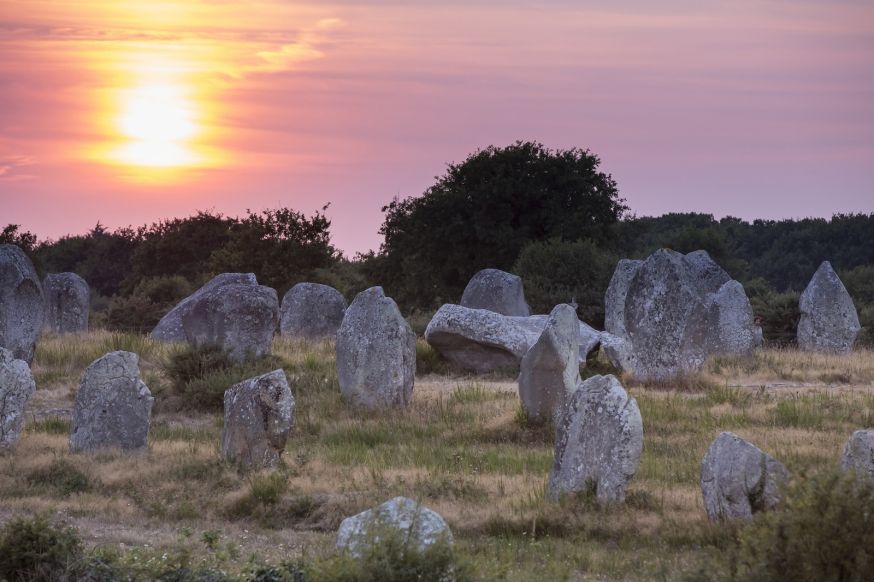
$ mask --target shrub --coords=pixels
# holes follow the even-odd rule
[[[192,285],[184,278],[180,276],[160,276],[144,279],[139,282],[130,295],[126,296],[116,296],[110,301],[106,316],[106,325],[112,329],[148,332],[157,324],[160,319],[182,299],[192,292]]]
[[[36,469],[27,476],[28,484],[35,487],[43,487],[51,490],[60,496],[65,497],[75,493],[85,492],[91,489],[91,482],[88,476],[67,459],[57,459],[47,466]]]
[[[766,343],[777,345],[787,345],[794,344],[796,336],[797,326],[800,316],[799,303],[800,295],[794,292],[776,293],[763,279],[754,279],[745,286],[754,314],[760,321]]]
[[[0,532],[0,579],[14,581],[21,580],[50,582],[64,579],[71,575],[81,563],[83,555],[81,541],[75,529],[58,527],[50,523],[45,517],[40,516],[32,519],[19,519],[9,522]]]

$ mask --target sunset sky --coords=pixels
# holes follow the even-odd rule
[[[279,0],[0,0],[0,227],[13,221],[44,238],[84,232],[99,220],[109,227],[136,225],[207,209],[233,214],[288,205],[308,213],[329,203],[334,243],[349,253],[378,247],[381,207],[396,196],[419,195],[451,161],[460,161],[477,148],[532,139],[554,148],[583,147],[597,153],[634,211],[641,215],[690,210],[751,218],[830,216],[833,212],[874,211],[874,2],[782,0],[552,1],[370,0],[326,2]]]

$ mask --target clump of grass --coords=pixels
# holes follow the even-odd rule
[[[47,490],[60,497],[66,497],[78,493],[88,492],[93,486],[91,479],[71,462],[63,458],[55,460],[47,466],[38,468],[30,472],[27,476],[27,481],[30,486]]]
[[[501,395],[487,389],[480,383],[461,384],[456,386],[450,396],[449,401],[449,405],[458,404],[475,404],[485,402],[496,398],[501,398]]]
[[[252,476],[249,480],[249,490],[244,496],[234,501],[227,510],[229,517],[238,518],[249,516],[262,517],[279,503],[288,489],[288,481],[285,475],[279,472],[274,472],[265,474]]]
[[[48,416],[46,417],[26,424],[26,430],[29,432],[53,435],[66,435],[70,433],[71,429],[71,421],[67,419],[55,416]]]
[[[449,363],[429,344],[423,339],[419,338],[416,343],[416,371],[417,375],[439,374],[443,375],[447,373],[449,369]]]

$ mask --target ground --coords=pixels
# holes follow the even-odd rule
[[[220,453],[221,412],[194,411],[178,403],[166,363],[181,348],[154,343],[144,337],[99,331],[77,337],[48,336],[41,341],[33,367],[38,389],[28,408],[27,428],[16,448],[0,457],[0,523],[21,515],[43,513],[77,527],[88,545],[146,573],[181,564],[204,565],[242,576],[258,565],[322,556],[331,552],[340,520],[398,494],[415,498],[443,515],[457,537],[457,553],[479,580],[673,579],[705,556],[721,532],[705,518],[699,486],[699,466],[706,449],[719,431],[733,431],[784,462],[796,477],[837,466],[844,443],[854,430],[874,426],[874,352],[860,351],[845,357],[804,354],[793,350],[765,350],[750,358],[715,358],[703,372],[668,384],[647,386],[622,379],[639,404],[644,424],[644,448],[640,469],[630,485],[626,504],[601,510],[581,498],[553,504],[544,498],[552,456],[552,428],[527,426],[520,411],[515,380],[509,376],[472,377],[447,371],[423,342],[419,344],[420,368],[410,409],[377,414],[352,411],[339,397],[331,343],[309,344],[276,339],[274,364],[287,370],[296,399],[295,426],[279,470],[244,475],[222,461]],[[73,455],[68,452],[69,413],[82,372],[91,361],[114,348],[140,353],[143,376],[157,398],[148,451],[137,456],[111,452]],[[584,374],[607,371],[605,364],[592,360]]]

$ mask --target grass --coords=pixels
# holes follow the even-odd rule
[[[446,370],[425,345],[418,348],[419,372],[411,408],[375,414],[348,408],[340,396],[331,342],[309,343],[276,338],[273,365],[285,369],[296,399],[295,424],[279,469],[247,476],[222,461],[220,451],[221,415],[219,411],[178,410],[160,405],[175,392],[167,367],[182,348],[154,343],[144,337],[96,331],[73,341],[48,336],[39,346],[34,366],[39,387],[29,409],[27,428],[16,449],[0,457],[0,522],[21,515],[60,513],[70,518],[89,548],[125,548],[114,557],[147,577],[171,568],[220,569],[236,579],[250,579],[254,569],[296,560],[319,560],[330,554],[341,519],[401,494],[419,499],[445,517],[455,533],[458,551],[473,579],[673,579],[715,551],[731,533],[706,521],[698,485],[701,458],[714,437],[723,430],[733,431],[785,462],[791,471],[812,473],[836,466],[845,440],[856,429],[874,426],[874,354],[869,351],[842,357],[805,354],[789,350],[768,350],[749,358],[716,358],[701,372],[673,383],[639,384],[623,379],[642,410],[645,440],[640,470],[630,485],[627,504],[603,509],[581,497],[551,504],[544,495],[552,458],[552,426],[530,426],[520,418],[516,382],[509,376],[468,377]],[[84,367],[111,348],[140,352],[144,378],[158,399],[146,455],[127,456],[114,452],[75,456],[66,452],[70,421],[56,409],[69,410]],[[220,393],[232,379],[210,379],[210,391]],[[593,359],[587,371],[609,372]]]

